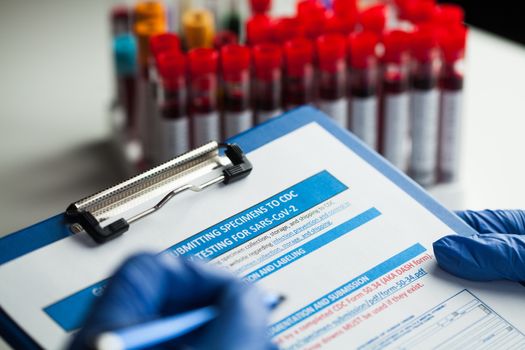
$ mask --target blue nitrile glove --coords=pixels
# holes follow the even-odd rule
[[[110,280],[104,295],[97,301],[87,318],[85,325],[75,337],[69,348],[74,349],[88,349],[92,347],[93,340],[102,332],[121,328],[208,305],[215,305],[221,310],[218,317],[198,330],[168,344],[170,348],[188,347],[192,349],[256,349],[265,350],[275,348],[267,336],[267,322],[269,311],[263,300],[262,294],[253,286],[245,284],[228,273],[203,264],[167,256],[158,256],[150,254],[141,254],[131,258],[121,266]]]
[[[484,210],[482,211],[464,211],[456,214],[479,233],[471,237],[452,235],[441,238],[433,244],[435,256],[440,267],[456,276],[472,280],[482,281],[499,280],[525,281],[525,210]]]

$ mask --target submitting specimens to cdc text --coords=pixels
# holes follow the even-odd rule
[[[272,315],[269,333],[281,349],[365,349],[394,348],[477,349],[525,346],[525,319],[518,313],[525,308],[522,285],[511,283],[471,283],[453,277],[438,269],[432,249],[432,242],[453,230],[401,188],[318,125],[312,122],[248,154],[255,167],[250,177],[226,189],[210,189],[206,197],[190,196],[172,201],[162,213],[140,222],[126,236],[98,248],[96,253],[72,239],[65,239],[2,266],[0,280],[13,281],[13,287],[0,289],[0,301],[5,310],[40,344],[48,349],[63,345],[71,333],[80,326],[86,311],[95,299],[103,293],[106,280],[116,266],[129,254],[146,249],[191,259],[203,260],[231,271],[244,280],[267,291],[284,295],[287,299]],[[31,283],[19,276],[27,276],[27,271],[33,271]]]

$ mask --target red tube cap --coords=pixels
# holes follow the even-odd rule
[[[251,10],[253,14],[262,14],[266,13],[270,10],[271,4],[271,0],[250,0],[250,4]]]
[[[403,57],[409,54],[410,33],[399,30],[394,30],[383,34],[382,40],[384,47],[384,54],[382,58],[383,61],[389,63],[402,63]]]
[[[347,40],[348,44],[349,62],[353,68],[364,69],[375,63],[377,60],[376,48],[379,41],[378,36],[372,32],[357,32],[349,35]]]
[[[225,80],[237,80],[241,77],[241,73],[249,70],[251,57],[250,53],[250,49],[248,47],[236,44],[224,46],[221,50],[221,61],[223,76]]]
[[[355,16],[351,16],[345,17],[339,16],[335,14],[330,14],[326,17],[324,29],[326,34],[341,34],[346,35],[354,31],[357,20]]]
[[[217,71],[218,54],[215,50],[208,48],[197,48],[191,50],[188,54],[190,73],[194,76],[216,73]]]
[[[161,34],[156,34],[150,38],[150,49],[154,57],[164,52],[173,51],[180,51],[180,39],[176,34],[172,33],[163,33]]]
[[[357,1],[355,0],[333,0],[332,7],[335,15],[339,17],[346,18],[355,18],[357,15]]]
[[[432,53],[434,49],[438,47],[438,43],[439,29],[430,23],[424,24],[426,25],[420,24],[414,32],[410,34],[410,51],[413,58],[420,62],[426,62],[432,59]]]
[[[186,62],[186,58],[181,52],[175,51],[165,52],[159,54],[157,58],[157,68],[160,76],[162,80],[164,86],[168,89],[172,89],[179,88],[181,83],[184,82],[179,79],[185,77]]]
[[[459,24],[463,23],[464,19],[464,11],[459,5],[451,4],[442,4],[437,6],[436,7],[434,13],[433,21],[446,26]]]
[[[298,18],[304,26],[305,30],[306,37],[314,41],[316,38],[324,33],[324,28],[326,20],[327,12],[325,8],[319,2],[311,0],[303,0],[298,3],[297,8]]]
[[[131,20],[131,13],[130,8],[126,5],[120,4],[122,5],[115,5],[111,10],[111,14],[110,16],[113,21],[124,20],[128,21]]]
[[[312,43],[308,40],[303,38],[298,38],[289,41],[285,43],[284,49],[285,57],[285,62],[288,75],[293,76],[299,77],[304,75],[305,66],[312,64],[313,56],[313,47]]]
[[[344,62],[346,47],[344,36],[340,34],[328,34],[319,37],[316,41],[317,56],[319,63],[319,68],[324,71],[335,72],[340,64],[341,61]]]
[[[265,80],[271,80],[273,77],[273,72],[277,69],[281,69],[283,57],[282,50],[280,45],[272,44],[261,44],[253,47],[253,55],[254,61],[255,75],[258,79]]]
[[[380,4],[369,7],[364,10],[359,14],[358,21],[361,26],[363,31],[370,31],[375,33],[380,36],[384,30],[386,25],[387,13],[386,5]]]
[[[250,45],[254,45],[262,43],[270,42],[272,38],[271,34],[272,26],[270,17],[266,15],[262,14],[258,14],[251,17],[246,23],[246,27],[247,43]]]
[[[410,21],[416,24],[432,21],[435,15],[436,9],[435,0],[405,0],[404,7],[402,14],[402,18],[406,20]]]
[[[288,41],[297,38],[305,38],[305,27],[299,19],[295,17],[282,17],[275,20],[272,25],[272,37],[274,42],[278,43],[283,44]]]
[[[444,59],[447,63],[452,63],[458,60],[463,58],[465,53],[466,41],[468,32],[468,28],[462,25],[456,25],[451,27],[450,27],[438,37],[440,47],[442,51]]]

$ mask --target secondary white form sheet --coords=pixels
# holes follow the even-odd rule
[[[472,283],[452,277],[438,268],[432,250],[432,242],[444,235],[455,233],[450,227],[318,124],[310,123],[249,153],[254,169],[249,177],[227,187],[207,190],[205,195],[186,195],[173,199],[162,212],[136,223],[123,237],[95,248],[80,244],[78,237],[66,238],[0,266],[0,305],[34,339],[44,348],[56,348],[64,345],[70,336],[81,324],[83,315],[93,300],[103,294],[105,281],[122,261],[133,252],[149,251],[204,260],[233,272],[246,281],[266,290],[284,295],[287,299],[272,315],[268,332],[281,349],[525,349],[525,319],[519,311],[525,309],[524,286],[512,283]]]

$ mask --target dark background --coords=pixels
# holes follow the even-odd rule
[[[520,0],[503,0],[497,1],[475,0],[448,0],[446,1],[438,1],[444,3],[454,3],[463,7],[465,11],[465,20],[468,24],[494,33],[525,45],[525,16],[523,12],[519,10],[525,3]]]

